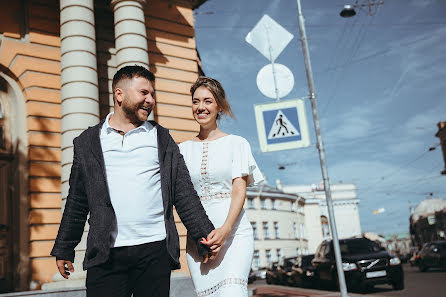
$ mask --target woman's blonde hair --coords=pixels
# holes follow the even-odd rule
[[[193,95],[196,90],[200,87],[206,87],[212,94],[215,99],[218,106],[222,109],[221,113],[229,116],[234,119],[234,116],[231,107],[228,101],[224,90],[220,82],[215,79],[203,76],[200,76],[196,81],[191,87],[190,92],[193,100]],[[220,119],[220,113],[217,117],[217,119]]]

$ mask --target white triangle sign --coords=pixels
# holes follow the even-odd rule
[[[275,118],[272,126],[268,135],[268,139],[277,139],[287,137],[295,136],[299,136],[300,134],[296,128],[294,126],[283,113],[281,110],[278,110],[277,114]]]

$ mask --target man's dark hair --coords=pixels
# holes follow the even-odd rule
[[[140,77],[145,78],[150,81],[153,82],[155,81],[155,77],[153,73],[144,67],[142,66],[136,65],[132,65],[134,66],[127,66],[123,67],[117,71],[113,78],[112,87],[113,93],[115,89],[117,84],[122,80],[127,79],[132,79],[135,77]]]

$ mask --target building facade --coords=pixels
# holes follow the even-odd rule
[[[442,240],[446,240],[446,200],[439,198],[430,198],[422,201],[414,210],[410,217],[410,234],[413,246],[417,247],[419,250],[423,245],[423,244],[431,241]]]
[[[266,266],[272,262],[278,261],[283,257],[295,257],[299,255],[308,253],[304,211],[305,199],[297,195],[285,193],[273,187],[264,184],[254,187],[248,188],[247,193],[247,197],[244,208],[253,228],[255,242],[253,262],[252,265],[253,270]]]
[[[89,126],[96,124],[112,110],[113,103],[111,85],[112,78],[117,69],[123,66],[136,64],[148,66],[156,75],[157,106],[154,111],[154,120],[168,128],[177,143],[192,138],[198,130],[190,109],[189,89],[200,73],[199,62],[195,42],[193,10],[206,0],[28,0],[24,1],[0,1],[0,292],[18,291],[36,288],[57,279],[55,261],[49,254],[58,230],[64,203],[68,190],[68,180],[73,154],[72,140]],[[75,273],[71,276],[72,280],[84,278],[81,267],[85,246],[85,235],[76,252]],[[184,253],[186,231],[177,217],[178,227],[181,239],[183,269],[187,269]]]
[[[309,253],[315,253],[318,246],[323,240],[331,238],[330,232],[328,212],[325,193],[323,184],[301,185],[281,185],[278,180],[278,188],[287,193],[293,193],[305,198],[305,204],[304,208],[305,216],[305,223],[307,235]],[[361,235],[361,230],[358,206],[359,202],[357,195],[356,185],[351,184],[334,184],[330,186],[332,194],[333,203],[337,230],[339,239]]]

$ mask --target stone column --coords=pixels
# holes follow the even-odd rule
[[[61,53],[61,88],[62,130],[62,171],[61,175],[62,189],[62,210],[64,207],[69,187],[68,183],[73,157],[73,139],[87,128],[99,123],[99,99],[96,52],[95,21],[94,16],[94,0],[60,0],[60,23]],[[64,280],[57,272],[53,279],[55,282],[44,286],[45,290],[57,287],[66,287],[85,286],[85,274],[82,270],[82,262],[86,247],[84,239],[76,249],[75,272],[68,280]]]
[[[114,12],[115,36],[116,60],[116,66],[118,70],[124,66],[137,64],[149,68],[149,64],[147,38],[145,21],[144,8],[146,4],[146,0],[112,0],[111,5]]]
[[[111,5],[114,12],[116,60],[116,70],[129,65],[140,65],[149,69],[149,63],[147,39],[145,20],[144,9],[146,4],[146,0],[112,0]],[[154,111],[149,116],[149,121],[154,119]]]

